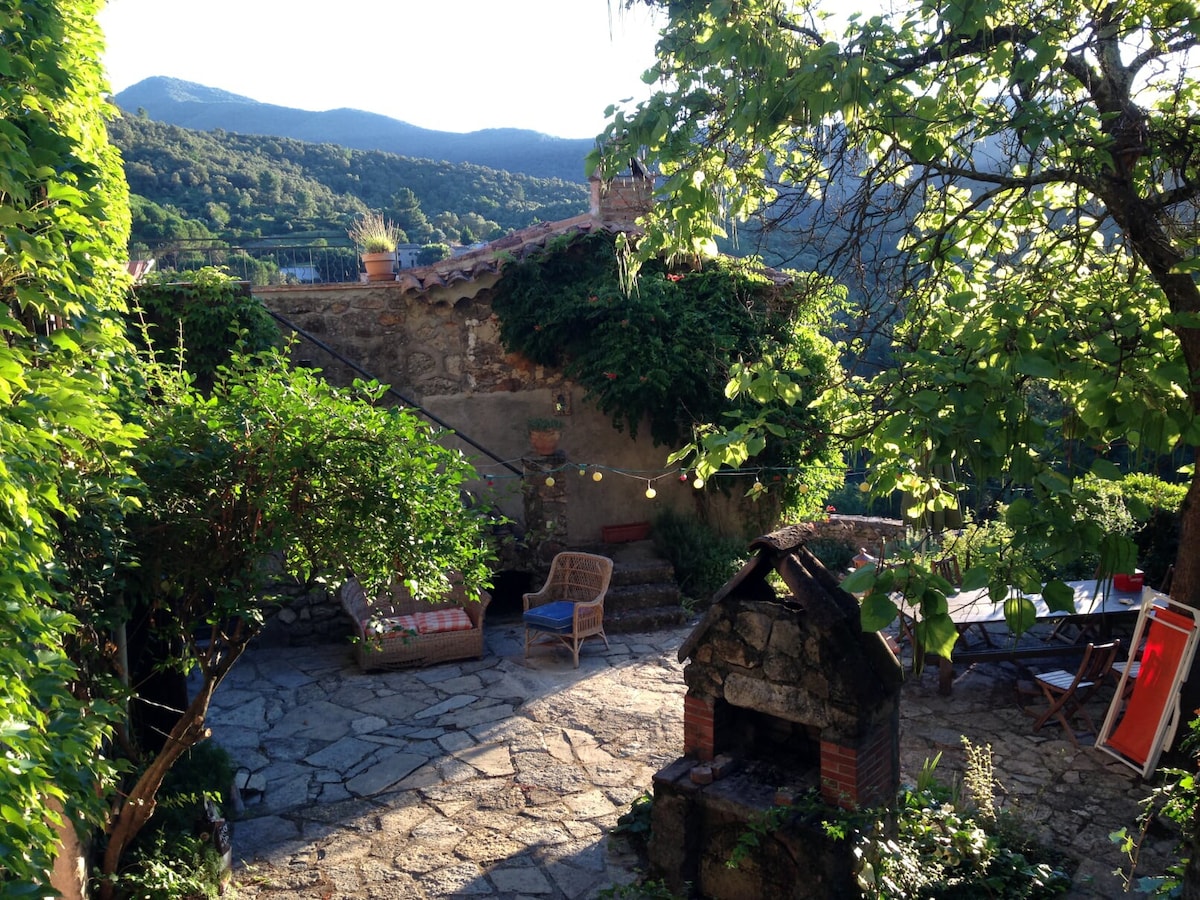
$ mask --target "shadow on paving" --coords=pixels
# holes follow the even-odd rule
[[[619,816],[649,785],[654,771],[679,756],[682,731],[682,676],[674,655],[687,630],[610,637],[611,650],[589,641],[577,671],[565,650],[539,649],[525,662],[517,626],[488,627],[486,658],[416,670],[363,674],[352,662],[349,647],[253,651],[245,657],[215,698],[211,721],[215,736],[257,779],[263,797],[235,826],[235,856],[243,861],[237,876],[245,896],[350,897],[534,896],[564,898],[592,896],[604,887],[633,878],[633,861],[605,838]]]
[[[526,662],[518,624],[488,624],[485,659],[383,673],[361,673],[348,646],[254,649],[246,655],[217,693],[209,721],[215,737],[252,778],[251,804],[234,826],[235,875],[243,898],[345,898],[532,897],[573,900],[634,879],[638,860],[623,840],[608,839],[617,819],[650,785],[653,774],[682,753],[683,669],[674,657],[691,626],[650,633],[611,636],[611,649],[589,640],[576,671],[566,650],[541,648]],[[901,699],[901,781],[912,784],[925,761],[942,754],[937,772],[944,783],[963,772],[963,733],[977,746],[991,745],[999,806],[1019,817],[1027,834],[1077,859],[1073,897],[1122,897],[1123,884],[1113,873],[1124,861],[1108,833],[1135,824],[1139,802],[1150,790],[1127,768],[1090,747],[1090,736],[1074,748],[1056,722],[1035,733],[1022,704],[1040,705],[1017,689],[1030,673],[1006,662],[960,668],[951,697],[938,695],[935,668],[907,679]],[[1173,839],[1160,835],[1143,849],[1143,874],[1159,874],[1173,847]],[[1103,718],[1102,701],[1092,717]]]

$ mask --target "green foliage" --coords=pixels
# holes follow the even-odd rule
[[[814,538],[806,543],[806,548],[816,556],[826,569],[835,574],[844,572],[850,568],[853,560],[859,549],[847,541],[834,538]]]
[[[1067,874],[1031,848],[1006,846],[997,835],[988,833],[981,823],[928,795],[910,791],[905,793],[897,821],[898,835],[893,839],[884,837],[880,830],[861,846],[863,866],[858,876],[865,898],[972,898],[981,896],[1011,898],[1041,898],[1066,894],[1072,882]]]
[[[219,367],[227,364],[234,349],[254,353],[280,344],[279,329],[263,305],[238,283],[214,268],[204,268],[195,273],[190,281],[139,285],[135,292],[135,300],[142,313],[141,320],[131,323],[130,338],[144,345],[143,326],[148,327],[150,340],[159,348],[171,367],[183,365],[202,385],[211,385]],[[181,348],[183,352],[182,359],[177,358]]]
[[[766,839],[780,828],[786,820],[796,815],[796,810],[789,806],[773,806],[752,817],[747,821],[745,830],[740,834],[725,866],[731,868],[736,868],[753,855]]]
[[[1145,513],[1160,510],[1170,513],[1178,513],[1187,493],[1187,485],[1170,483],[1151,475],[1139,473],[1131,473],[1124,476],[1121,481],[1121,493],[1131,511],[1139,519],[1147,518]],[[1138,514],[1143,507],[1145,512]]]
[[[128,867],[109,882],[117,887],[122,896],[144,900],[215,900],[224,895],[221,857],[211,842],[187,830],[176,832],[157,829],[147,836],[147,840],[131,851]]]
[[[416,261],[418,265],[430,265],[450,257],[452,252],[449,246],[444,243],[431,243],[422,247],[418,253]]]
[[[882,816],[856,838],[860,864],[857,876],[865,898],[972,898],[982,896],[1004,898],[1044,898],[1066,893],[1071,887],[1071,878],[1059,868],[1060,858],[1028,842],[1027,830],[995,813],[991,747],[976,747],[965,741],[967,748],[966,793],[975,806],[968,806],[956,790],[938,784],[933,775],[937,760],[927,761],[921,772],[923,784],[903,792],[893,831]]]
[[[613,830],[613,834],[623,834],[638,846],[639,852],[644,851],[651,835],[652,823],[653,795],[649,792],[645,792],[637,797],[631,805],[630,809],[620,816]]]
[[[200,812],[200,800],[209,799],[222,808],[227,804],[229,790],[235,774],[235,765],[228,751],[210,739],[194,745],[176,761],[164,779],[158,805],[151,823],[158,830],[183,831],[191,828]]]
[[[685,885],[683,894],[679,895],[670,890],[666,883],[661,880],[640,880],[634,883],[610,886],[600,890],[597,896],[603,900],[683,900],[690,895],[690,886]]]
[[[732,363],[742,354],[758,358],[768,344],[788,345],[796,318],[804,314],[803,304],[748,267],[728,261],[715,262],[704,271],[677,275],[656,264],[645,267],[636,292],[626,297],[618,281],[618,265],[611,236],[602,234],[560,240],[533,258],[508,265],[493,302],[501,323],[501,337],[507,347],[542,365],[562,366],[568,376],[581,382],[600,409],[612,415],[615,427],[628,427],[634,435],[645,418],[657,443],[672,443],[689,434],[694,424],[715,421],[730,407],[721,392]],[[826,374],[823,369],[808,377],[815,383]]]
[[[1192,202],[1200,193],[1200,171],[1193,162],[1200,126],[1193,113],[1200,85],[1186,55],[1200,35],[1197,6],[1142,0],[1103,10],[1050,0],[1034,9],[1017,2],[908,4],[884,15],[851,17],[839,42],[802,8],[769,0],[674,3],[649,1],[667,16],[651,74],[663,89],[631,111],[616,110],[593,161],[611,172],[637,147],[664,177],[638,256],[701,258],[726,223],[762,214],[822,245],[822,262],[848,276],[871,265],[879,284],[897,284],[896,293],[864,298],[844,350],[851,361],[867,357],[887,342],[889,364],[850,380],[851,404],[838,413],[835,426],[868,461],[868,483],[874,495],[911,497],[905,514],[944,513],[970,487],[1005,505],[1013,552],[987,558],[986,582],[1000,598],[1011,584],[1036,587],[1036,566],[1013,559],[1100,559],[1107,573],[1133,565],[1138,551],[1130,534],[1107,530],[1085,513],[1101,500],[1080,478],[1087,472],[1115,481],[1125,463],[1178,452],[1189,459],[1200,442],[1196,258]],[[1179,548],[1176,580],[1194,603],[1200,578],[1195,548]],[[930,595],[931,630],[948,636],[950,624]],[[1011,604],[1009,624],[1019,632],[1030,620],[1021,604]],[[729,453],[745,453],[754,434],[735,435]],[[1183,508],[1192,529],[1200,529],[1200,509]]]
[[[314,585],[354,573],[372,595],[400,576],[414,597],[431,600],[446,593],[456,572],[469,593],[477,594],[489,579],[492,554],[485,511],[464,507],[461,491],[475,473],[464,456],[437,443],[438,434],[409,410],[379,406],[382,386],[358,382],[349,390],[330,386],[311,370],[290,368],[285,354],[275,349],[253,357],[235,352],[209,392],[199,391],[186,371],[163,365],[151,354],[141,364],[144,389],[136,415],[148,426],[133,463],[143,487],[141,509],[125,518],[129,547],[109,583],[108,607],[126,604],[132,617],[148,616],[160,645],[179,649],[178,654],[150,661],[158,671],[177,670],[195,677],[195,699],[173,727],[157,757],[116,800],[103,866],[105,876],[117,871],[123,851],[144,824],[164,775],[182,752],[204,737],[203,720],[213,692],[274,610],[272,600],[290,584]]]
[[[258,617],[255,596],[282,574],[304,583],[355,572],[370,592],[382,588],[395,573],[402,574],[416,598],[431,599],[448,590],[450,573],[461,572],[469,589],[479,590],[489,577],[485,513],[462,506],[460,489],[474,474],[465,457],[436,443],[437,433],[409,410],[377,405],[383,391],[377,384],[357,382],[351,390],[332,387],[311,370],[290,368],[285,356],[274,351],[251,357],[235,353],[208,398],[194,390],[187,376],[162,366],[145,414],[155,422],[154,432],[140,448],[137,469],[148,490],[135,529],[140,567],[130,573],[148,594],[184,616],[184,626],[219,615]],[[282,571],[263,567],[264,556],[282,554]]]
[[[825,833],[833,840],[852,839],[858,864],[855,874],[865,898],[973,898],[977,897],[1042,898],[1063,894],[1071,887],[1071,878],[1057,867],[1061,858],[1030,843],[1020,824],[995,813],[991,747],[975,747],[967,742],[966,798],[957,787],[940,784],[934,774],[940,755],[922,767],[919,786],[903,791],[898,810],[846,811],[824,804],[816,790],[800,796],[792,806],[771,807],[749,821],[726,864],[733,868],[747,861],[774,832],[794,821],[820,821]]]
[[[805,503],[804,487],[816,502],[840,475],[840,462],[830,446],[828,419],[823,408],[809,403],[830,385],[838,370],[835,349],[817,331],[831,301],[828,285],[800,276],[789,286],[778,285],[751,264],[725,259],[708,261],[703,270],[676,274],[655,260],[646,263],[631,294],[624,291],[620,261],[611,236],[600,234],[559,240],[538,255],[508,266],[493,300],[505,346],[542,365],[562,367],[567,376],[584,386],[595,405],[634,435],[647,422],[655,443],[676,444],[712,431],[713,425],[732,415],[777,436],[769,451],[761,439],[738,457],[727,454],[710,465],[708,453],[695,461],[704,480],[724,464],[735,468],[748,460],[781,473],[780,485],[792,488],[791,501]],[[769,378],[776,387],[786,383],[783,399],[771,400],[759,381]],[[689,455],[686,450],[672,457],[673,461]],[[753,490],[766,490],[769,478]],[[724,388],[733,377],[736,388]]]
[[[57,849],[56,822],[96,823],[104,812],[100,788],[115,773],[103,750],[120,710],[80,685],[81,671],[70,656],[75,639],[87,641],[92,623],[73,615],[73,586],[62,581],[61,530],[93,496],[117,510],[126,506],[126,454],[136,435],[115,413],[115,388],[129,351],[122,324],[126,279],[122,257],[129,230],[129,211],[118,156],[105,140],[106,86],[99,63],[102,41],[93,0],[47,0],[35,3],[8,3],[0,11],[0,263],[0,753],[0,884],[6,897],[42,893]],[[115,536],[106,530],[97,543],[112,546]]]
[[[561,431],[563,424],[563,418],[543,417],[532,417],[527,420],[526,427],[529,432],[542,431]]]
[[[1129,860],[1128,871],[1122,873],[1127,889],[1135,888],[1141,893],[1166,897],[1182,897],[1183,875],[1189,864],[1189,856],[1196,852],[1197,830],[1200,825],[1200,780],[1194,765],[1191,771],[1174,768],[1160,768],[1156,774],[1162,779],[1142,802],[1142,810],[1133,833],[1124,827],[1110,834],[1110,840],[1119,845]],[[1169,865],[1165,873],[1136,878],[1141,847],[1149,831],[1160,818],[1174,822],[1180,832],[1177,861]],[[1188,724],[1188,733],[1180,745],[1194,761],[1200,760],[1200,717],[1193,717]]]
[[[371,210],[382,210],[413,242],[426,244],[456,239],[465,226],[481,239],[541,221],[565,219],[587,210],[585,187],[557,179],[542,179],[470,165],[406,158],[394,154],[222,131],[198,132],[125,114],[109,124],[111,139],[123,154],[130,189],[137,199],[133,241],[154,249],[184,237],[215,235],[232,242],[251,235],[283,235],[316,230],[341,231],[355,215]],[[441,226],[432,224],[443,215]]]
[[[746,542],[736,538],[722,537],[697,518],[683,515],[665,507],[654,519],[652,534],[656,551],[673,565],[678,586],[686,596],[698,601],[706,601],[736,573],[745,560]]]
[[[205,741],[189,749],[174,765],[163,781],[154,813],[147,826],[130,846],[123,869],[115,881],[121,892],[129,896],[151,900],[191,900],[224,896],[223,882],[228,880],[210,837],[197,828],[204,819],[206,800],[218,813],[223,808],[234,774],[234,766],[228,751],[211,741]]]

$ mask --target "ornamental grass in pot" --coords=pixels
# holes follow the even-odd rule
[[[348,230],[348,235],[358,248],[369,281],[393,281],[397,246],[405,236],[400,228],[388,220],[380,213],[365,213],[357,218]]]

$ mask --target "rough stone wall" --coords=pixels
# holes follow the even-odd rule
[[[318,338],[400,392],[420,401],[425,398],[469,392],[510,392],[536,389],[563,390],[568,384],[559,372],[546,370],[504,350],[499,339],[499,324],[489,304],[496,276],[421,295],[406,291],[397,283],[268,287],[253,289],[267,307]],[[333,381],[346,384],[354,377],[350,369],[308,343],[298,345],[295,358],[322,366]]]
[[[854,637],[840,631],[816,627],[807,613],[784,603],[724,600],[683,672],[690,696],[725,701],[737,707],[757,710],[788,721],[821,728],[823,738],[851,743],[891,716],[896,700],[873,674]]]
[[[664,505],[686,514],[696,509],[697,499],[689,481],[680,482],[674,473],[655,482],[656,498],[646,499],[647,480],[630,472],[664,473],[669,448],[654,445],[643,426],[636,440],[584,400],[585,391],[562,376],[561,372],[535,365],[520,355],[507,353],[499,340],[499,323],[490,306],[496,275],[465,280],[418,295],[399,282],[343,285],[282,286],[253,289],[267,307],[354,362],[409,400],[428,409],[447,426],[511,464],[515,472],[450,435],[445,440],[470,456],[483,477],[471,490],[529,532],[545,530],[545,522],[528,522],[521,474],[531,453],[525,423],[531,417],[562,417],[561,465],[537,474],[555,479],[569,513],[565,527],[556,528],[556,538],[574,547],[599,543],[602,526],[652,520]],[[303,340],[292,351],[296,361],[322,368],[333,383],[348,384],[357,374],[321,349]],[[725,523],[733,516],[715,516]]]
[[[865,549],[873,556],[879,557],[882,551],[888,557],[887,548],[894,547],[903,541],[907,535],[907,526],[900,520],[870,517],[834,514],[824,520],[813,523],[816,529],[814,538],[843,541],[856,550]]]
[[[256,642],[263,646],[297,646],[318,645],[341,641],[348,642],[353,633],[351,621],[337,600],[335,589],[327,590],[321,586],[307,591],[297,586],[286,594],[273,610]]]

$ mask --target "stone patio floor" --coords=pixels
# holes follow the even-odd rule
[[[246,807],[234,821],[235,878],[241,897],[313,900],[468,897],[578,899],[635,879],[637,857],[625,840],[609,835],[618,818],[650,786],[653,773],[681,755],[683,671],[675,656],[691,625],[652,633],[611,636],[611,649],[590,640],[575,670],[565,649],[540,649],[525,661],[517,622],[488,624],[485,659],[366,675],[355,666],[349,645],[253,649],[240,661],[216,695],[209,721],[216,741],[230,750],[246,784]],[[942,752],[938,771],[943,782],[962,769],[962,734],[976,745],[991,744],[1000,805],[1020,816],[1030,833],[1076,858],[1072,897],[1121,897],[1124,885],[1114,873],[1125,860],[1108,833],[1134,824],[1140,800],[1150,791],[1128,768],[1087,745],[1074,748],[1056,723],[1034,734],[1016,685],[1027,673],[1008,662],[961,669],[951,697],[938,695],[936,671],[908,677],[901,700],[901,780],[912,784],[925,761]],[[1161,835],[1144,848],[1142,874],[1157,874],[1174,849],[1170,835]]]

